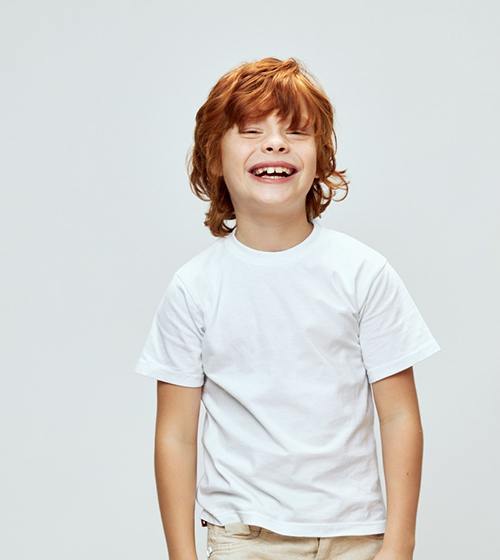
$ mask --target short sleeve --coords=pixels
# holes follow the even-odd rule
[[[140,356],[136,364],[134,372],[174,384],[191,387],[198,387],[204,385],[204,373],[202,363],[202,343],[204,330],[201,312],[191,296],[181,278],[175,273],[166,290],[155,313],[149,333]]]
[[[366,296],[359,313],[359,338],[362,356],[369,382],[372,383],[410,367],[440,350],[440,347],[430,331],[400,276],[386,259],[383,266],[377,273],[370,285]]]

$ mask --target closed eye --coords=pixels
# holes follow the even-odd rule
[[[253,134],[253,133],[257,134],[260,132],[256,130],[244,130],[240,132],[243,134]],[[290,131],[290,134],[306,135],[308,133],[301,131]]]

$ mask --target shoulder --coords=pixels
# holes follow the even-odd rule
[[[322,226],[324,234],[323,239],[324,247],[321,248],[328,256],[330,260],[338,266],[348,271],[355,272],[365,271],[369,273],[370,271],[375,272],[379,270],[383,267],[387,260],[386,256],[379,250],[373,246],[348,233],[328,227]]]
[[[384,269],[387,263],[387,258],[383,253],[372,245],[361,240],[355,236],[332,228],[323,227],[322,243],[320,249],[322,265],[329,271],[335,285],[346,294],[348,298],[352,300],[356,309],[360,307],[375,280]]]
[[[215,238],[206,248],[192,256],[178,267],[174,272],[173,277],[173,281],[181,284],[188,290],[195,301],[200,301],[203,297],[206,286],[212,282],[220,269],[220,265],[224,250],[223,245],[224,238]]]
[[[223,238],[216,238],[203,250],[195,254],[183,263],[176,269],[175,274],[188,281],[190,278],[195,277],[199,274],[207,270],[214,262],[218,261],[219,256],[221,255]]]

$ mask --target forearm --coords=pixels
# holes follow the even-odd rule
[[[166,441],[157,435],[155,445],[155,472],[157,489],[163,527],[167,543],[169,560],[196,560],[196,554],[194,520],[196,481],[197,445],[175,441]]]
[[[416,519],[421,480],[423,449],[423,433],[419,415],[405,414],[380,423],[383,460],[387,497],[387,520],[383,548],[403,553],[412,553],[415,546]]]

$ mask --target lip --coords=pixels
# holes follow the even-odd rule
[[[285,161],[262,161],[264,162],[259,162],[251,166],[248,170],[252,175],[254,170],[260,167],[283,167],[294,170],[294,174],[298,171],[297,167],[290,163]]]
[[[298,172],[285,177],[286,176],[276,178],[266,177],[265,176],[261,177],[257,176],[252,173],[249,173],[249,176],[254,180],[261,183],[273,184],[277,184],[284,183],[292,181]]]

